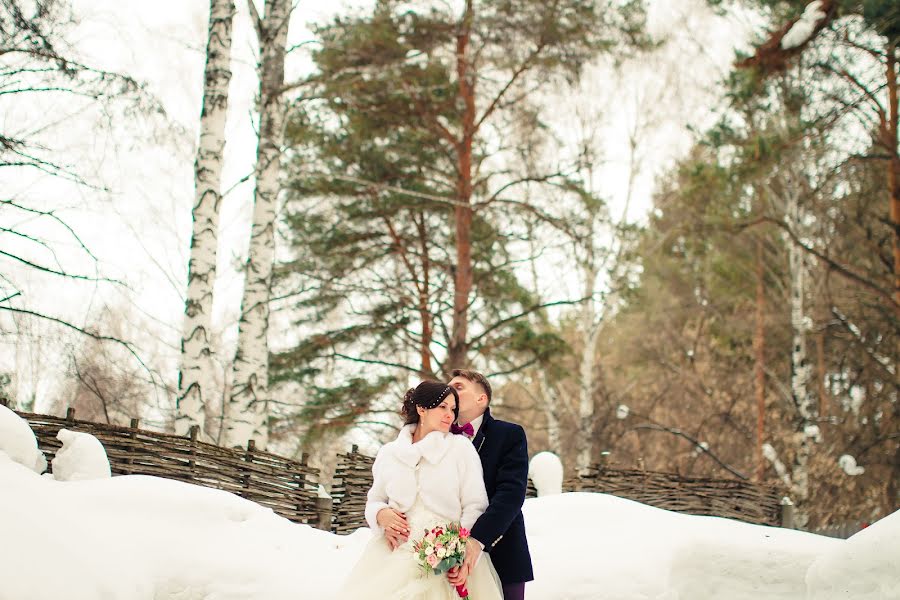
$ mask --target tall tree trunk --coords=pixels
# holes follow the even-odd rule
[[[193,223],[188,270],[188,283],[181,346],[181,362],[178,383],[177,413],[175,423],[176,434],[185,435],[195,425],[204,430],[205,424],[204,412],[205,404],[214,393],[214,369],[211,344],[211,320],[216,269],[217,241],[221,196],[220,192],[229,83],[231,78],[230,61],[233,19],[235,8],[233,0],[211,0],[199,143],[195,163],[195,194],[192,212]]]
[[[594,400],[596,349],[600,330],[597,318],[593,295],[597,272],[594,250],[594,240],[591,234],[586,249],[587,255],[583,266],[584,280],[584,304],[581,311],[580,320],[584,347],[582,353],[579,370],[579,408],[578,412],[579,426],[577,445],[576,469],[580,473],[585,473],[590,465],[593,452],[594,424]]]
[[[889,119],[887,139],[890,162],[888,176],[890,199],[890,213],[891,223],[894,230],[893,247],[895,286],[895,300],[900,306],[900,139],[898,139],[898,121],[900,121],[900,106],[898,98],[897,43],[893,42],[887,46],[887,83],[889,95]],[[898,444],[893,460],[893,474],[886,489],[889,510],[896,511],[900,506],[900,455],[900,444]],[[900,363],[895,362],[895,385],[900,377]],[[900,420],[900,405],[895,403],[894,418]]]
[[[448,350],[447,370],[466,367],[468,350],[468,311],[473,282],[473,268],[471,252],[471,230],[473,218],[473,209],[471,204],[472,188],[472,159],[473,143],[476,127],[475,80],[470,68],[468,50],[474,13],[473,0],[467,0],[464,17],[457,35],[457,63],[458,93],[464,107],[462,122],[462,138],[456,144],[457,164],[456,206],[454,210],[456,241],[456,268],[454,286],[454,305],[451,338]]]
[[[288,26],[291,9],[290,0],[266,0],[263,20],[257,19],[261,59],[259,70],[260,86],[259,109],[260,116],[259,137],[255,178],[254,208],[249,251],[245,272],[246,276],[242,300],[237,349],[234,363],[232,395],[229,401],[225,440],[227,446],[243,445],[250,439],[255,439],[259,447],[265,448],[268,442],[268,344],[269,306],[275,249],[274,229],[279,188],[280,158],[283,138],[286,107],[283,97],[284,71]]]
[[[765,437],[765,418],[766,412],[765,397],[765,291],[763,253],[763,241],[760,237],[756,239],[756,302],[755,325],[753,340],[754,358],[756,410],[757,415],[756,438],[756,462],[755,481],[760,482],[764,479],[765,463],[763,449]]]
[[[895,282],[895,300],[900,307],[900,148],[898,148],[898,120],[900,116],[898,109],[898,89],[897,62],[896,55],[898,45],[894,42],[889,44],[886,50],[887,60],[886,75],[889,99],[888,116],[888,121],[885,128],[885,148],[890,158],[888,165],[888,187],[890,202],[890,217],[892,226],[894,230],[893,243],[893,263]]]
[[[805,309],[806,279],[806,253],[798,245],[787,240],[789,251],[789,269],[791,281],[791,321],[793,336],[791,359],[791,391],[797,414],[795,421],[795,450],[792,468],[792,478],[797,524],[802,527],[807,523],[807,504],[809,497],[809,461],[812,451],[812,446],[821,436],[814,419],[815,401],[811,387],[812,370],[807,351],[807,341],[808,319]],[[799,234],[803,226],[799,206],[799,193],[795,190],[787,189],[786,220],[790,229]]]
[[[559,414],[561,410],[563,400],[561,400],[556,389],[550,382],[544,369],[537,367],[541,404],[547,423],[548,447],[551,452],[562,458],[561,426],[560,425]]]
[[[426,229],[425,214],[420,212],[419,218],[416,222],[419,237],[422,267],[422,283],[418,286],[420,318],[422,322],[422,337],[420,351],[421,371],[425,377],[434,377],[431,358],[431,347],[433,336],[432,318],[429,305],[431,264],[428,252],[428,238]]]

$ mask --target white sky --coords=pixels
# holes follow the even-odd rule
[[[193,197],[193,163],[201,101],[208,0],[74,0],[74,6],[81,23],[72,41],[87,63],[134,76],[160,99],[171,121],[183,129],[159,130],[146,120],[136,121],[115,116],[111,135],[96,128],[96,114],[67,117],[65,126],[54,129],[48,143],[62,150],[80,173],[91,174],[113,190],[110,194],[77,187],[30,173],[0,174],[0,186],[14,197],[28,197],[31,206],[60,209],[59,215],[77,231],[100,260],[101,274],[126,281],[129,288],[59,281],[17,272],[17,282],[26,288],[27,304],[82,324],[91,322],[105,303],[127,313],[136,345],[175,383]],[[659,62],[630,65],[623,80],[611,82],[609,70],[596,72],[586,94],[596,97],[597,117],[603,120],[603,156],[608,162],[597,174],[595,186],[611,199],[615,215],[622,209],[627,177],[626,132],[637,116],[654,115],[628,217],[639,221],[650,206],[654,178],[691,145],[686,123],[703,126],[713,102],[714,83],[726,72],[733,55],[734,39],[742,39],[749,23],[712,17],[702,0],[658,1],[652,6],[651,29],[674,32],[678,51]],[[238,0],[223,189],[228,190],[252,171],[256,148],[251,111],[256,90],[254,44],[245,2]],[[249,181],[234,188],[223,201],[214,318],[226,340],[234,338],[242,282],[236,271],[247,251],[252,192]],[[0,349],[0,370],[18,370],[20,392],[39,394],[38,408],[49,408],[53,389],[53,370],[36,369],[22,347],[17,357]],[[306,23],[321,21],[347,8],[370,4],[362,1],[306,0],[299,3],[291,24],[289,45],[311,39]],[[65,232],[36,223],[36,232],[55,239],[65,251],[61,261],[73,270],[91,269]],[[7,122],[46,122],[46,116],[66,109],[50,101],[19,106],[2,117]],[[310,69],[303,51],[295,53],[287,65],[289,80]],[[565,138],[570,122],[562,98],[558,117],[548,119]],[[53,338],[54,328],[37,324],[31,326]],[[60,358],[52,349],[45,349],[52,363]]]

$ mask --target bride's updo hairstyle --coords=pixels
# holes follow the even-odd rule
[[[401,412],[406,425],[419,423],[419,415],[416,409],[417,405],[427,410],[435,408],[449,396],[452,395],[456,401],[454,411],[455,419],[459,417],[458,395],[455,389],[445,383],[432,380],[424,380],[417,387],[409,389],[405,394]]]

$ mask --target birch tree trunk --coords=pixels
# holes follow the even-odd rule
[[[820,439],[820,431],[814,420],[814,410],[815,400],[811,387],[812,370],[807,351],[807,333],[809,320],[806,314],[804,303],[806,288],[806,268],[805,251],[788,239],[789,257],[789,268],[791,283],[791,321],[793,336],[793,343],[791,357],[791,391],[797,413],[795,437],[795,452],[792,467],[792,490],[797,511],[796,515],[798,526],[803,527],[808,520],[807,512],[805,506],[809,498],[809,459],[812,452],[812,444]],[[799,233],[802,228],[798,191],[791,189],[787,189],[786,222],[791,230]]]
[[[558,456],[562,456],[562,451],[561,430],[559,416],[559,411],[561,410],[562,402],[556,389],[549,381],[545,372],[541,368],[538,373],[540,395],[542,402],[543,411],[546,419],[547,425],[548,444],[549,450]]]
[[[230,61],[233,19],[235,8],[233,0],[210,0],[210,12],[199,144],[195,162],[195,194],[192,212],[193,223],[188,270],[188,283],[181,346],[181,362],[178,383],[175,428],[177,434],[186,435],[192,426],[199,426],[204,432],[205,423],[204,412],[205,404],[214,394],[214,369],[210,339],[214,284],[216,271],[217,237],[221,196],[221,179],[229,82],[231,78]]]
[[[249,439],[255,439],[258,448],[266,448],[268,441],[268,342],[269,306],[275,249],[274,228],[279,188],[280,157],[283,141],[286,106],[283,97],[284,71],[288,26],[291,9],[290,0],[266,0],[263,19],[254,14],[262,59],[259,68],[260,87],[259,106],[260,119],[259,137],[255,175],[254,207],[248,259],[245,269],[245,285],[242,299],[237,348],[234,362],[232,394],[229,400],[225,440],[226,446],[244,445]],[[250,0],[251,12],[255,10]]]

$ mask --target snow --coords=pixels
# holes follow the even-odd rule
[[[543,497],[549,495],[562,493],[562,486],[564,475],[564,471],[562,463],[558,456],[554,453],[545,451],[536,454],[531,460],[529,464],[529,477],[535,485],[538,497]]]
[[[819,21],[826,17],[826,13],[821,10],[822,4],[822,0],[815,0],[807,5],[803,13],[799,19],[783,37],[781,41],[781,47],[786,50],[798,47],[808,41],[816,27]]]
[[[39,474],[46,470],[47,463],[43,453],[39,450],[36,438],[28,423],[13,411],[5,406],[0,405],[0,454],[4,453],[14,461]]]
[[[111,478],[111,470],[107,455],[104,448],[98,439],[91,434],[61,429],[56,438],[64,444],[57,453],[51,464],[54,480],[59,481],[75,481],[107,478]]]
[[[811,438],[818,442],[822,442],[821,431],[818,425],[813,424],[809,424],[804,427],[804,434],[807,438]]]
[[[44,477],[9,457],[5,437],[0,459],[0,600],[209,600],[330,598],[372,535],[367,528],[342,537],[290,522],[268,509],[228,493],[156,477],[129,476],[61,482]],[[900,512],[878,522],[846,541],[790,530],[746,524],[725,519],[673,513],[612,496],[590,493],[561,493],[528,500],[523,507],[537,580],[528,584],[528,599],[681,600],[836,599],[900,600],[900,544]],[[531,466],[538,479],[553,473],[553,455],[547,453]],[[97,456],[91,452],[81,456],[92,465]],[[74,463],[72,472],[84,470]]]
[[[752,525],[715,517],[701,517],[673,513],[611,496],[586,493],[569,493],[526,502],[525,517],[529,535],[529,544],[535,563],[535,581],[528,586],[529,598],[602,598],[606,600],[649,599],[667,600],[686,599],[698,600],[726,598],[733,600],[757,598],[794,600],[805,597],[805,571],[820,553],[842,542],[796,531]]]
[[[779,458],[777,452],[773,446],[767,442],[762,445],[762,451],[764,456],[773,466],[775,468],[778,475],[785,484],[786,486],[791,487],[792,485],[790,476],[785,465]]]
[[[896,600],[900,595],[900,511],[888,516],[817,557],[807,572],[806,581],[810,600],[842,600],[848,598],[855,600]]]
[[[843,454],[838,460],[838,464],[843,471],[848,475],[855,476],[865,473],[865,468],[858,465],[854,456]]]
[[[258,505],[229,493],[148,476],[123,476],[100,480],[60,482],[38,476],[0,456],[0,546],[0,600],[97,600],[234,600],[246,598],[289,599],[327,595],[342,570],[342,557],[355,552],[338,553],[343,546],[356,547],[367,535],[341,538],[303,525],[296,525]]]

